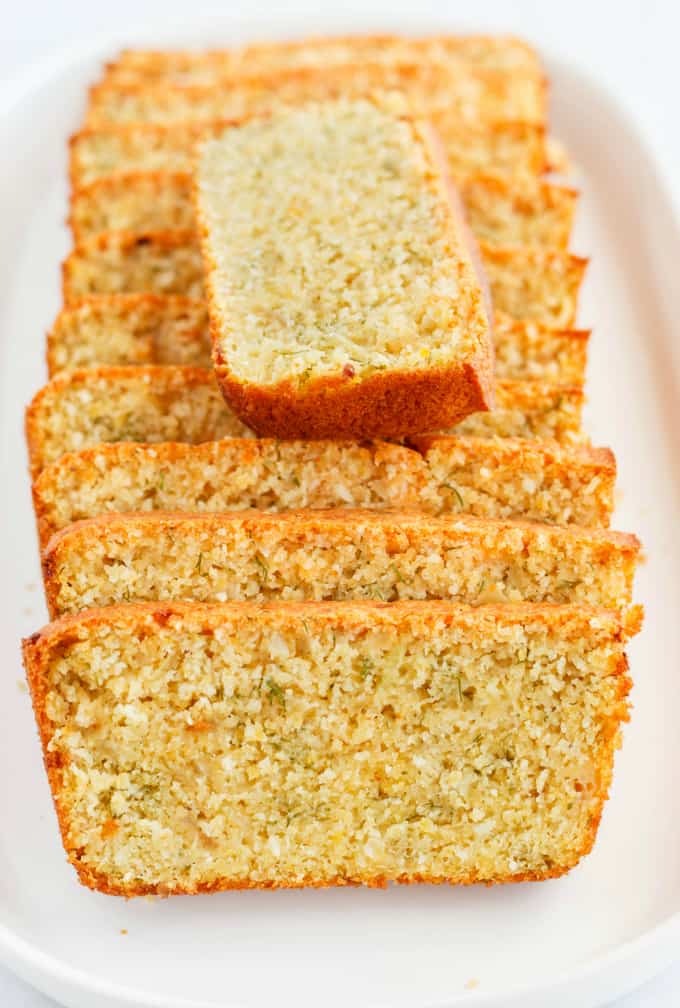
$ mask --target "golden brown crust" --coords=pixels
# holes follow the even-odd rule
[[[218,118],[235,118],[266,113],[277,107],[343,97],[366,97],[378,91],[404,93],[412,110],[421,115],[440,108],[451,108],[462,121],[469,123],[489,123],[505,118],[545,123],[548,85],[545,78],[529,73],[512,75],[485,68],[471,68],[463,73],[440,62],[416,59],[385,64],[372,61],[349,62],[330,65],[242,71],[224,76],[208,84],[188,84],[161,82],[122,84],[103,82],[90,87],[86,124],[91,127],[123,122],[173,123],[191,121],[205,123]]]
[[[490,300],[484,275],[479,268],[477,248],[469,231],[434,131],[426,124],[404,117],[429,166],[425,179],[445,217],[449,243],[470,270],[472,280],[478,284],[479,293],[471,292],[475,313],[481,308],[487,332],[477,336],[472,352],[448,365],[419,370],[398,370],[374,373],[366,377],[343,372],[312,378],[303,385],[288,378],[273,384],[255,384],[236,377],[221,348],[224,308],[214,288],[218,268],[209,245],[210,225],[205,216],[198,178],[194,177],[194,204],[205,265],[214,366],[222,392],[236,414],[259,435],[286,438],[369,437],[398,438],[408,434],[453,426],[471,413],[493,409],[493,353]]]
[[[285,888],[289,883],[248,883],[226,879],[194,886],[145,885],[134,881],[127,886],[103,876],[81,860],[81,852],[72,841],[68,808],[61,799],[63,775],[61,756],[50,750],[52,726],[46,710],[47,672],[51,658],[62,650],[102,628],[125,627],[145,635],[169,624],[211,632],[230,621],[257,620],[279,628],[297,628],[302,617],[319,631],[325,626],[346,629],[380,625],[390,632],[406,625],[412,632],[426,634],[437,622],[464,627],[471,632],[493,636],[499,625],[536,625],[559,632],[562,641],[590,632],[592,620],[614,640],[623,643],[640,630],[643,612],[638,606],[624,614],[572,606],[494,605],[475,610],[446,602],[396,603],[357,602],[353,603],[290,603],[197,605],[184,603],[127,605],[92,610],[58,620],[23,641],[23,658],[42,745],[44,760],[66,853],[84,885],[108,894],[130,896],[154,893],[161,895],[220,891],[235,888]],[[618,680],[618,708],[605,727],[607,735],[596,783],[596,809],[582,848],[569,863],[555,866],[543,872],[502,875],[489,881],[493,882],[548,878],[564,873],[591,849],[611,777],[611,757],[618,741],[620,723],[627,718],[627,696],[632,685],[627,673],[627,662],[622,657],[614,673]],[[387,880],[382,877],[342,877],[326,880],[304,879],[295,881],[294,887],[357,884],[382,887]],[[399,883],[424,882],[465,884],[480,881],[473,871],[451,879],[417,874],[396,879]]]

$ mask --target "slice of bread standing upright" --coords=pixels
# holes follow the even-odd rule
[[[476,253],[430,127],[413,119],[394,116],[371,102],[341,100],[284,112],[229,128],[200,147],[195,178],[195,198],[205,266],[215,367],[224,395],[244,422],[261,434],[285,437],[378,436],[391,437],[448,426],[493,404],[491,330],[485,284],[476,266]]]

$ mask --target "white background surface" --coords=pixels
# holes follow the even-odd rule
[[[680,55],[677,48],[680,29],[680,6],[673,0],[569,0],[516,0],[501,2],[474,0],[475,28],[517,32],[560,58],[588,71],[624,100],[643,135],[655,153],[662,173],[674,184],[676,208],[680,213],[680,130],[678,126],[677,98],[680,93]],[[3,13],[0,40],[0,87],[7,79],[76,42],[98,35],[125,41],[131,25],[156,18],[187,18],[190,9],[203,12],[263,6],[255,0],[241,6],[181,0],[117,0],[100,4],[85,0],[13,0],[11,14]],[[640,991],[617,1003],[616,1008],[663,1008],[680,1005],[680,965]],[[0,1008],[53,1008],[53,1004],[0,969]],[[453,28],[458,17],[470,23],[470,1],[446,4],[417,0],[417,7],[449,12]],[[380,4],[364,2],[359,6],[375,10],[375,27],[380,27]],[[281,10],[292,5],[271,3],[268,9]],[[355,0],[343,0],[343,8],[352,7]]]

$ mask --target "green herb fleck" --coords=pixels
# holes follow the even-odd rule
[[[464,501],[462,496],[459,490],[453,485],[448,483],[444,483],[443,486],[451,491],[456,497],[460,508],[464,508]]]
[[[362,679],[366,679],[366,678],[373,673],[374,667],[373,663],[370,659],[366,657],[361,657],[359,664],[359,673]]]
[[[265,684],[270,699],[275,700],[279,703],[281,707],[285,708],[286,702],[285,694],[283,689],[273,678],[268,677]]]
[[[203,552],[200,552],[198,558],[195,568],[195,569],[200,575],[202,572]]]
[[[267,580],[269,576],[269,572],[268,567],[264,559],[260,553],[256,551],[254,559],[261,573],[263,583]]]

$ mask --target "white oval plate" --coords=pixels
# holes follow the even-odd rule
[[[83,890],[64,859],[42,767],[28,696],[20,687],[19,636],[36,630],[44,620],[22,429],[22,408],[44,379],[44,333],[59,305],[59,262],[66,251],[66,139],[82,119],[86,86],[95,79],[107,47],[94,45],[32,75],[0,104],[0,184],[3,212],[0,232],[2,468],[5,514],[0,526],[0,649],[5,665],[0,687],[0,810],[0,957],[22,977],[71,1008],[150,1006],[154,1008],[257,1008],[274,1004],[404,1008],[469,1004],[509,1008],[591,1008],[623,993],[653,974],[677,954],[680,936],[680,845],[678,841],[680,742],[680,576],[677,353],[672,324],[680,317],[678,228],[645,149],[621,110],[589,82],[559,64],[549,65],[554,97],[553,125],[579,165],[583,190],[574,248],[593,257],[582,300],[581,322],[595,327],[589,372],[588,428],[595,442],[615,446],[620,466],[621,503],[615,524],[640,533],[649,557],[638,578],[638,597],[648,605],[646,629],[631,649],[634,710],[595,850],[569,877],[544,883],[491,888],[393,887],[385,891],[356,890],[234,893],[159,901],[124,901]],[[227,20],[177,28],[157,26],[119,40],[128,44],[228,43],[258,36],[376,28],[341,15],[275,24],[269,19]],[[445,26],[412,21],[380,25],[426,32]]]

